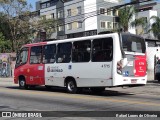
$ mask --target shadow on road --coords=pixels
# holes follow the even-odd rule
[[[157,80],[151,80],[147,81],[147,84],[145,85],[150,86],[160,86],[160,82]]]
[[[91,95],[95,96],[93,95],[98,96],[107,96],[105,97],[110,96],[120,96],[135,95],[131,93],[118,92],[120,91],[112,90],[105,90],[104,92],[100,93],[94,93],[89,89],[84,88],[84,89],[77,93],[77,94],[82,95]],[[71,93],[67,93],[65,88],[61,87],[53,87],[49,89],[47,89],[43,86],[35,86],[37,87],[27,89],[27,90],[42,91],[50,92],[63,93],[69,94]],[[21,89],[17,86],[13,86],[11,87],[7,87],[5,88],[13,89],[17,89],[26,91],[26,89]]]

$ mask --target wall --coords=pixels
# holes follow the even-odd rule
[[[97,3],[96,2],[98,1],[94,0],[85,0],[84,3],[84,10],[85,18],[86,18],[88,19],[85,19],[84,23],[85,21],[85,31],[93,30],[97,29],[97,16],[91,17],[90,16],[96,13],[97,9],[96,5]],[[87,18],[88,16],[89,18]]]
[[[13,76],[14,72],[13,73],[14,69],[15,63],[16,54],[14,53],[0,53],[0,77],[9,77]]]
[[[147,65],[148,71],[148,80],[153,80],[154,78],[154,59],[156,54],[159,54],[160,57],[160,47],[147,47],[147,61],[148,67]]]
[[[77,1],[72,1],[64,3],[65,19],[65,25],[66,23],[65,28],[65,34],[69,34],[74,33],[83,32],[85,29],[85,25],[83,21],[84,19],[84,1],[82,0],[75,0]],[[82,22],[82,28],[77,28],[77,23],[78,21]],[[67,23],[71,23],[72,25],[72,29],[68,30],[67,27]],[[81,14],[77,14],[77,7],[81,7]],[[68,11],[66,10],[71,9],[71,16],[68,16]]]

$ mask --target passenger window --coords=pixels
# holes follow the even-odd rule
[[[56,62],[59,63],[69,63],[71,60],[71,53],[72,43],[59,43],[58,45],[58,49],[56,58]]]
[[[36,47],[31,47],[30,60],[30,64],[37,64],[41,63],[42,57],[42,46],[34,46]]]
[[[52,44],[53,45],[45,45],[43,48],[43,63],[47,64],[48,63],[54,63],[55,61],[56,49],[56,45]]]
[[[110,36],[110,38],[95,39],[93,41],[92,56],[92,62],[99,62],[112,61],[113,53],[113,40]]]
[[[89,40],[85,40],[87,41],[77,41],[73,43],[72,60],[74,62],[89,62],[90,60],[91,46],[91,41]]]

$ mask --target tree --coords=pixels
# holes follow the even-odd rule
[[[137,27],[138,26],[142,28],[141,34],[140,32],[139,35],[144,34],[144,30],[146,30],[147,32],[148,27],[147,18],[145,17],[141,17],[136,19],[132,22],[131,23],[132,28],[133,27]]]
[[[52,34],[52,33],[56,32],[57,25],[59,24],[58,21],[53,18],[46,19],[46,17],[45,16],[41,16],[38,20],[36,19],[33,23],[32,21],[32,25],[33,33],[38,32],[36,33],[45,32],[46,34],[46,39],[50,39]]]
[[[5,38],[6,39],[10,40],[8,39],[12,37],[10,35],[9,32],[10,34],[9,24],[5,21],[7,21],[7,17],[4,13],[0,12],[0,32],[2,32]]]
[[[160,40],[160,18],[157,16],[152,16],[150,19],[154,20],[154,22],[151,26],[151,30],[150,28],[148,32],[153,32],[154,37],[155,37]]]
[[[29,31],[30,24],[29,21],[29,16],[27,16],[28,13],[30,8],[32,7],[30,6],[28,6],[26,1],[24,0],[2,0],[4,1],[0,1],[0,6],[2,10],[2,11],[6,16],[7,18],[5,22],[9,23],[8,24],[8,28],[9,30],[7,34],[10,34],[10,38],[12,47],[12,51],[14,51],[19,48],[20,43],[27,43],[25,42],[29,40],[27,38]]]
[[[10,41],[5,39],[5,38],[1,32],[0,33],[0,53],[9,52],[11,48],[10,43]]]
[[[129,27],[129,23],[131,23],[131,19],[132,20],[135,13],[135,10],[133,6],[126,6],[124,7],[119,9],[119,24],[123,31],[123,32],[127,32]]]

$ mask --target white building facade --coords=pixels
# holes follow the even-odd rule
[[[36,3],[40,11],[40,16],[44,16],[47,18],[53,18],[59,22],[56,32],[51,35],[51,39],[59,39],[70,38],[94,35],[104,31],[110,31],[114,29],[118,28],[118,11],[116,10],[109,11],[111,7],[119,5],[124,3],[124,1],[122,0],[42,0]]]

